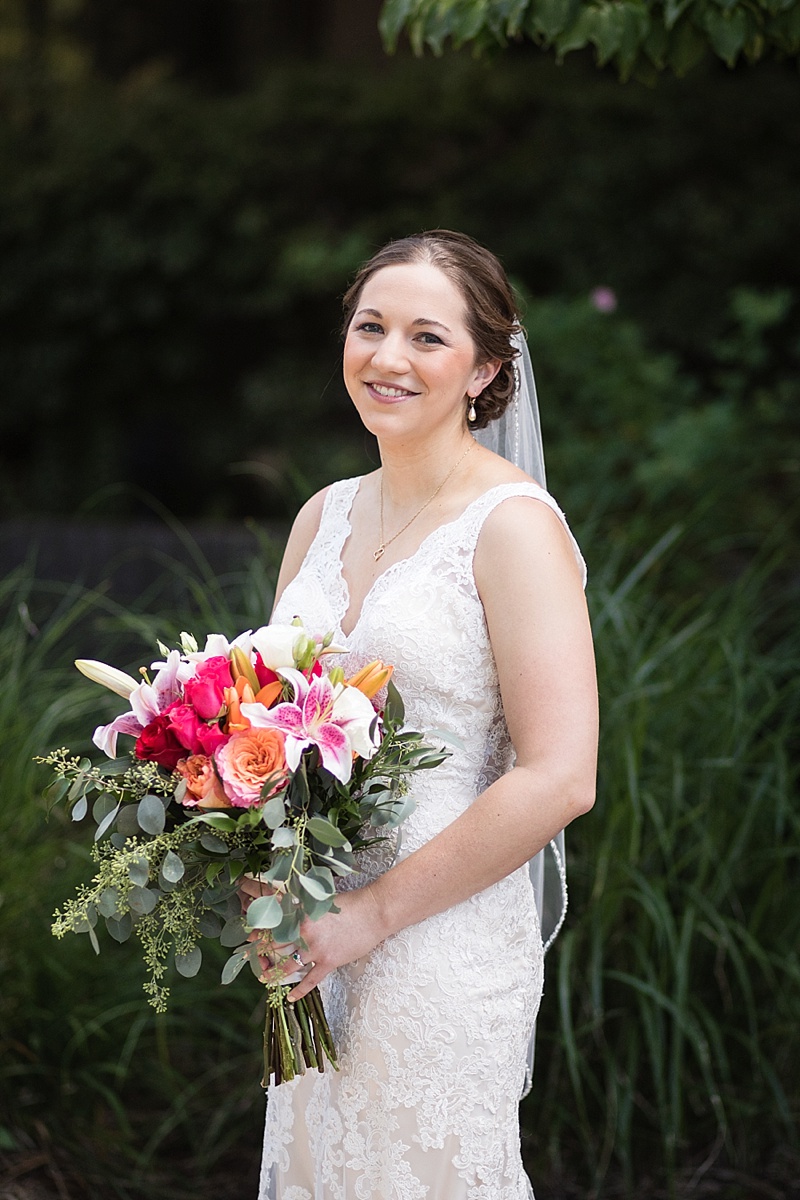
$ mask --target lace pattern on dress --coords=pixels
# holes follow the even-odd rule
[[[394,935],[362,959],[336,971],[323,982],[323,997],[340,1058],[339,1073],[312,1073],[269,1092],[260,1200],[532,1200],[520,1155],[518,1105],[525,1081],[527,1049],[543,986],[543,948],[530,877],[525,867],[469,899]],[[473,556],[484,520],[497,505],[510,496],[531,496],[549,505],[565,521],[553,499],[535,484],[498,486],[472,502],[457,519],[432,531],[413,556],[390,565],[376,580],[348,637],[343,667],[348,674],[376,656],[393,663],[410,728],[450,730],[464,747],[433,772],[421,772],[413,784],[416,808],[404,826],[398,856],[407,856],[455,819],[514,761],[484,614],[473,576]],[[349,514],[360,480],[333,484],[326,498],[319,530],[295,579],[286,587],[274,615],[279,622],[300,615],[311,632],[341,631],[350,600],[341,565],[341,551],[350,532]],[[389,845],[375,855],[356,884],[387,868],[397,848]]]

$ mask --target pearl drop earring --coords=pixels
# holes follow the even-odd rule
[[[474,423],[476,419],[475,398],[470,396],[470,402],[468,410],[467,416],[469,423]]]

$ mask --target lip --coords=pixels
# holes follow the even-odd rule
[[[415,397],[418,393],[394,384],[379,380],[364,381],[370,395],[375,401],[385,404],[397,404]],[[387,389],[401,394],[391,395],[386,395],[377,388]]]

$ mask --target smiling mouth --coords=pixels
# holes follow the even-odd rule
[[[397,399],[411,397],[417,394],[417,393],[405,389],[374,382],[371,382],[367,385],[380,396],[389,399]]]

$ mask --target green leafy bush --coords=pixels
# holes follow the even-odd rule
[[[577,59],[560,69],[536,55],[512,54],[488,66],[457,56],[436,64],[407,62],[364,68],[283,67],[253,92],[223,97],[141,79],[115,89],[97,84],[46,92],[35,121],[7,88],[0,127],[0,252],[4,261],[0,293],[0,511],[73,511],[104,486],[122,481],[156,495],[179,515],[288,515],[310,489],[367,466],[362,434],[338,379],[338,296],[357,262],[388,237],[437,224],[464,228],[498,250],[526,292],[537,360],[547,367],[541,390],[550,443],[573,431],[573,394],[596,386],[579,368],[593,366],[547,306],[557,297],[585,298],[598,283],[615,288],[618,314],[586,327],[597,355],[603,334],[610,342],[602,379],[613,386],[612,348],[624,358],[618,371],[644,372],[621,411],[639,426],[692,413],[698,398],[727,400],[709,344],[723,333],[726,296],[744,282],[753,294],[800,283],[800,243],[793,235],[796,200],[792,171],[794,79],[790,72],[763,67],[749,77],[709,72],[678,85],[666,79],[658,89],[626,88]],[[776,392],[766,408],[775,434],[791,416],[790,398]],[[597,402],[614,430],[616,396],[602,394]],[[137,507],[131,493],[103,503],[122,512]],[[678,430],[688,453],[706,427]],[[571,352],[571,361],[550,352],[550,335]]]
[[[800,870],[800,825],[797,811],[800,643],[796,623],[796,587],[783,569],[777,540],[735,585],[725,582],[679,602],[663,587],[692,537],[692,513],[683,535],[673,528],[641,554],[640,533],[591,573],[590,596],[598,655],[602,730],[598,806],[569,831],[571,912],[549,961],[533,1092],[524,1109],[525,1146],[533,1179],[546,1186],[641,1196],[643,1178],[662,1188],[717,1169],[761,1178],[778,1149],[795,1145],[800,1017],[800,917],[790,901]],[[142,643],[184,628],[238,630],[263,617],[267,586],[261,561],[226,580],[187,576],[183,610],[161,612],[158,594],[148,596],[146,611],[121,612],[107,598],[36,585],[24,571],[3,584],[0,666],[5,684],[0,702],[0,831],[4,848],[0,916],[0,1148],[25,1152],[40,1144],[42,1112],[60,1168],[92,1200],[240,1195],[254,1184],[261,1115],[257,1034],[261,1011],[249,980],[220,988],[213,963],[203,966],[207,990],[176,979],[170,1016],[151,1016],[141,993],[142,972],[133,955],[107,944],[97,958],[84,938],[56,943],[49,934],[50,915],[86,871],[86,852],[57,809],[46,822],[33,755],[65,740],[85,749],[103,698],[70,667],[75,654],[140,661]]]

